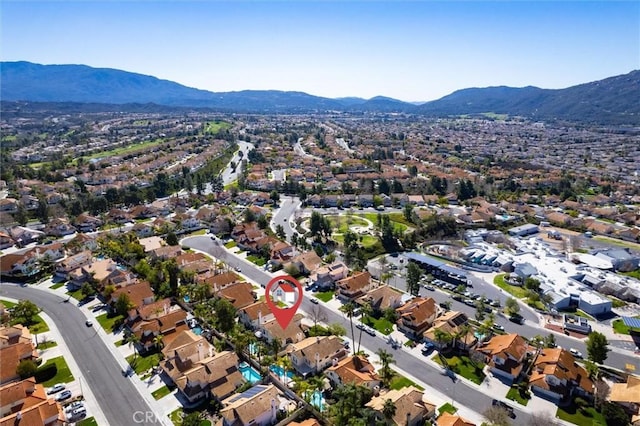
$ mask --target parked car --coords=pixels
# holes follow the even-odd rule
[[[47,389],[46,393],[50,395],[61,391],[65,389],[67,387],[63,384],[59,383]]]
[[[424,343],[423,347],[421,350],[422,354],[427,355],[436,348],[434,344],[430,342],[425,342],[427,343]]]
[[[582,359],[583,358],[583,354],[581,352],[574,348],[570,348],[569,351],[574,357]]]
[[[475,301],[472,299],[466,299],[462,302],[468,306],[473,307],[475,307]]]
[[[430,291],[435,291],[435,287],[434,287],[431,285],[426,284],[422,286],[424,287],[423,288]]]
[[[71,398],[72,394],[73,393],[69,390],[64,390],[56,395],[55,400],[58,401],[62,401]]]
[[[363,332],[364,331],[368,334],[372,336],[374,336],[376,335],[375,331],[372,327],[368,326],[364,326]]]
[[[69,413],[79,408],[84,407],[84,403],[81,401],[75,401],[64,407],[65,412]]]
[[[314,304],[319,304],[319,303],[318,299],[314,298],[312,298],[311,297],[310,302]]]
[[[69,417],[72,418],[81,418],[85,416],[86,416],[87,412],[86,413],[86,409],[85,406],[72,410]]]
[[[493,328],[497,330],[504,331],[504,327],[501,325],[497,323],[494,323],[493,326]]]
[[[93,326],[93,322],[90,320],[86,320],[85,324],[87,327],[91,327]]]
[[[365,325],[361,323],[357,323],[356,326],[356,328],[363,330],[364,330],[365,326]]]
[[[490,302],[490,306],[495,307],[500,307],[501,305],[499,300],[494,300]]]

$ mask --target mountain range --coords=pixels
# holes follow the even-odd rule
[[[543,89],[531,86],[520,88],[502,86],[496,87],[461,89],[440,99],[419,105],[381,96],[365,99],[351,97],[334,99],[310,95],[303,92],[268,90],[248,90],[233,92],[214,92],[192,88],[170,81],[154,77],[115,69],[95,68],[84,65],[44,65],[22,61],[0,63],[0,97],[1,101],[54,102],[66,102],[94,104],[153,104],[172,107],[205,108],[220,111],[280,113],[326,112],[333,111],[372,113],[409,113],[440,117],[491,113],[525,117],[529,119],[550,121],[557,120],[613,125],[640,125],[640,69],[629,73],[562,89]]]

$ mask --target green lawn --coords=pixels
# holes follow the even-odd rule
[[[362,322],[372,327],[383,334],[388,335],[393,331],[393,325],[390,321],[383,317],[376,319],[370,316],[362,317]]]
[[[171,412],[169,416],[174,425],[178,426],[182,425],[182,419],[183,409],[179,408]]]
[[[43,370],[51,365],[55,365],[56,369],[56,373],[55,376],[41,383],[45,387],[49,387],[57,383],[67,383],[73,381],[74,379],[66,362],[63,356],[59,356],[51,359],[39,367],[39,370]]]
[[[120,339],[122,340],[119,340],[115,342],[115,346],[118,347],[122,346],[124,343],[124,339]]]
[[[124,317],[121,315],[117,315],[109,316],[112,314],[106,313],[96,317],[96,319],[103,329],[109,333],[114,331],[120,324]]]
[[[98,425],[94,417],[90,417],[85,419],[84,419],[76,423],[76,426],[98,426]]]
[[[390,383],[390,389],[397,390],[401,389],[405,387],[413,386],[420,390],[424,390],[424,388],[407,378],[392,370],[393,372],[393,376]]]
[[[587,407],[583,409],[578,409],[573,403],[571,406],[558,408],[556,416],[561,419],[579,426],[606,426],[606,422],[603,416],[593,407]]]
[[[499,274],[494,279],[494,284],[519,299],[525,298],[528,290],[523,287],[510,285],[511,284],[506,283],[504,278],[506,274]]]
[[[359,243],[362,247],[366,249],[374,247],[379,241],[379,239],[370,235],[367,234],[363,235],[358,235],[358,239]],[[344,239],[343,235],[336,235],[331,237],[333,240],[342,245],[344,243]]]
[[[78,290],[71,291],[67,291],[66,294],[67,294],[79,301],[83,299],[84,299],[85,296],[82,293],[81,289],[76,289]]]
[[[62,282],[55,284],[50,287],[50,289],[57,289],[62,287],[67,284],[65,282]]]
[[[38,343],[37,349],[42,350],[48,349],[57,346],[57,342],[53,341],[45,341],[47,342],[42,342]]]
[[[333,232],[339,233],[343,234],[353,227],[365,227],[369,225],[367,221],[354,215],[326,215],[331,225]],[[307,229],[309,226],[309,222],[306,225]]]
[[[314,293],[314,296],[318,299],[326,303],[330,301],[334,296],[334,291],[326,291],[324,292],[320,292]]]
[[[505,398],[515,401],[524,406],[526,406],[530,400],[531,396],[530,394],[527,394],[526,397],[520,393],[519,389],[515,387],[511,387],[507,393]]]
[[[615,319],[612,324],[613,328],[616,333],[621,334],[629,335],[631,331],[634,331],[640,333],[640,329],[629,327],[625,325],[622,319]],[[640,316],[636,317],[634,318],[640,318]]]
[[[222,130],[228,129],[232,127],[231,124],[223,121],[219,121],[215,121],[209,122],[205,124],[204,129],[204,133],[212,134],[216,134]]]
[[[266,262],[263,258],[256,255],[248,255],[245,259],[257,265],[258,266],[263,266],[267,263]]]
[[[450,369],[461,376],[470,380],[477,384],[481,384],[486,376],[482,371],[484,364],[475,365],[468,356],[447,354],[437,354],[431,359],[443,366],[442,360],[440,358],[441,355],[445,358]]]
[[[444,412],[446,412],[452,414],[452,415],[456,413],[457,412],[457,408],[448,402],[438,408],[438,413],[441,414]]]
[[[171,393],[171,389],[170,389],[165,385],[160,388],[153,392],[152,391],[152,396],[157,400],[158,400]]]
[[[138,375],[145,372],[151,368],[159,365],[161,353],[153,353],[148,355],[144,356],[132,354],[126,358],[127,361]]]
[[[224,244],[224,246],[228,249],[229,249],[233,248],[237,246],[237,243],[234,241],[230,241]]]
[[[44,321],[40,315],[37,315],[34,319],[34,324],[28,327],[30,332],[33,334],[38,334],[43,333],[50,330],[48,326]],[[0,299],[3,305],[8,309],[13,307],[17,304],[4,299]],[[11,321],[10,324],[13,325],[20,323],[16,321]]]
[[[146,151],[151,148],[162,144],[166,141],[162,139],[153,140],[140,143],[136,143],[125,147],[121,147],[105,151],[94,153],[88,156],[84,156],[85,160],[88,160],[100,158],[107,158],[115,156],[119,156],[128,154],[139,151]],[[75,165],[75,160],[71,163]]]

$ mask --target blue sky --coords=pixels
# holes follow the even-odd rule
[[[405,1],[236,1],[58,1],[44,2],[5,0],[1,2],[0,57],[3,61],[25,60],[45,64],[73,63],[112,68],[151,75],[193,87],[215,91],[254,89],[296,90],[327,97],[359,96],[367,98],[382,95],[409,101],[433,100],[462,88],[500,85],[560,88],[621,74],[640,68],[640,1],[509,2]]]

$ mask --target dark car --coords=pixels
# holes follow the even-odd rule
[[[509,321],[522,325],[524,322],[525,321],[523,317],[519,315],[514,315],[510,317],[509,316]]]
[[[492,404],[494,406],[499,407],[505,410],[511,418],[515,418],[516,416],[513,408],[507,404],[499,400],[493,399]]]
[[[313,298],[312,299],[311,297],[310,302],[314,304],[318,304],[320,302],[317,299]]]

